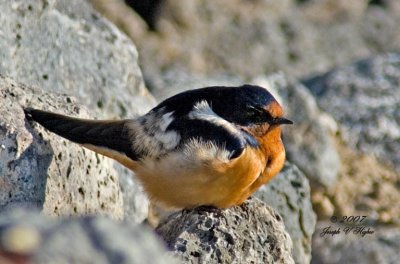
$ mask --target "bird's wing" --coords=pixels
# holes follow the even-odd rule
[[[74,118],[49,112],[29,108],[24,110],[27,118],[37,122],[47,129],[62,137],[85,146],[104,155],[114,157],[113,155],[124,155],[133,161],[137,160],[141,157],[142,153],[137,152],[132,146],[131,137],[127,126],[134,120],[124,120],[114,121],[110,120],[104,121],[90,120]],[[116,153],[107,153],[107,149]]]
[[[156,159],[181,148],[189,147],[189,151],[199,148],[210,153],[221,153],[228,159],[233,159],[239,157],[247,146],[255,147],[259,145],[256,140],[248,134],[214,113],[207,103],[201,103],[194,107],[192,111],[182,116],[174,116],[174,112],[167,112],[162,109],[152,111],[136,120],[120,120],[116,121],[104,120],[100,121],[74,118],[62,115],[35,109],[25,109],[26,118],[36,121],[47,129],[67,139],[80,144],[92,150],[117,160],[129,168],[134,169],[137,161],[147,158]]]
[[[181,137],[179,146],[183,147],[188,144],[200,143],[204,146],[206,146],[226,152],[228,159],[233,159],[240,156],[247,145],[254,147],[258,146],[257,141],[250,135],[233,124],[217,115],[205,101],[202,101],[195,105],[191,111],[185,116],[175,119],[168,128],[168,130],[177,131]]]
[[[204,120],[179,119],[181,120],[177,120],[171,124],[170,129],[174,130],[179,131],[181,138],[179,146],[183,148],[189,144],[197,144],[199,148],[201,144],[202,145],[207,146],[211,148],[216,148],[219,150],[227,152],[227,158],[232,159],[238,157],[243,151],[246,145],[244,138],[239,134],[235,134],[231,133],[223,127],[209,122]]]

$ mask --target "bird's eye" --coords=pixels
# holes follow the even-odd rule
[[[246,113],[246,115],[250,118],[252,118],[260,116],[262,113],[263,112],[259,109],[253,106],[247,106]]]
[[[262,123],[269,122],[267,121],[273,119],[269,112],[264,109],[265,108],[254,106],[247,106],[247,109],[246,114],[247,118],[253,122],[258,123]]]
[[[247,118],[249,121],[251,120],[255,121],[253,120],[257,118],[257,113],[251,112],[247,112],[246,114]]]

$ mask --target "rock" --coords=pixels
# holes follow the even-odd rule
[[[126,1],[118,0],[90,0],[90,2],[93,6],[97,10],[108,19],[111,21],[129,37],[136,42],[134,38],[139,38],[147,33],[148,27],[145,21],[124,2]],[[139,1],[135,3],[141,5],[144,1]]]
[[[0,5],[4,15],[0,19],[3,37],[0,43],[0,73],[23,83],[40,87],[45,90],[65,93],[76,96],[82,104],[86,105],[101,117],[131,117],[140,113],[144,113],[154,105],[154,100],[145,88],[138,62],[138,54],[132,42],[113,25],[101,17],[84,1],[75,0],[66,2],[59,0],[47,1],[32,0],[28,1],[3,1]]]
[[[112,20],[119,24],[124,20],[123,28],[135,41],[142,56],[142,63],[145,75],[151,77],[170,69],[185,70],[192,73],[211,75],[218,73],[229,73],[248,78],[281,70],[290,76],[300,78],[328,70],[335,66],[363,57],[382,52],[399,49],[400,30],[397,26],[400,21],[400,16],[391,5],[383,6],[373,5],[373,2],[397,2],[393,0],[378,1],[358,0],[351,1],[336,0],[298,1],[294,0],[276,1],[242,1],[238,0],[204,1],[188,0],[184,2],[173,0],[165,0],[158,10],[152,30],[142,30],[135,34],[134,27],[143,22],[132,15],[127,17],[124,11],[117,14],[113,11],[120,1],[101,9],[105,14],[112,13]],[[91,0],[95,2],[110,2],[105,0]],[[129,26],[128,21],[138,21]]]
[[[141,223],[146,220],[148,216],[149,202],[147,196],[144,192],[142,188],[134,178],[133,172],[121,166],[115,166],[119,174],[119,183],[121,191],[123,196],[124,206],[124,219],[131,222],[136,223]]]
[[[208,76],[192,74],[182,71],[171,70],[164,72],[161,76],[156,76],[147,80],[150,90],[154,96],[159,102],[167,98],[183,91],[188,90],[210,86],[238,86],[243,84],[243,80],[241,78],[231,75],[225,75],[221,74]]]
[[[399,12],[400,10],[400,2],[399,2],[395,0],[381,0],[383,1],[378,1],[378,3],[381,2],[381,4],[382,4],[384,8],[386,8],[390,10],[393,10],[393,12]]]
[[[337,263],[346,260],[352,263],[396,263],[398,258],[398,247],[399,235],[397,231],[399,224],[400,206],[398,202],[400,195],[399,183],[400,179],[400,151],[400,138],[398,102],[400,98],[398,87],[400,83],[400,54],[392,53],[360,61],[353,64],[335,69],[323,75],[303,81],[315,96],[320,108],[330,113],[336,120],[340,124],[336,144],[342,160],[342,166],[337,184],[326,192],[329,198],[335,207],[335,215],[340,216],[352,216],[365,215],[376,229],[376,233],[369,237],[357,237],[353,239],[349,236],[321,240],[316,238],[319,244],[313,252],[317,252],[314,263]],[[378,224],[385,223],[389,228],[381,229]]]
[[[364,60],[357,63],[334,70],[326,74],[305,81],[306,85],[317,98],[318,105],[324,110],[330,113],[340,124],[340,132],[345,142],[350,147],[364,153],[371,153],[384,163],[390,164],[400,172],[400,128],[398,104],[400,100],[400,92],[398,88],[400,84],[400,54],[393,53]]]
[[[79,106],[74,98],[66,95],[59,95],[45,92],[18,84],[8,78],[0,77],[0,175],[2,175],[0,182],[0,211],[14,207],[32,207],[40,209],[48,215],[102,214],[106,214],[116,218],[123,218],[123,204],[118,182],[118,176],[111,161],[53,134],[36,124],[27,123],[22,107],[34,107],[58,112],[73,116],[84,118],[90,117],[87,110]]]
[[[342,161],[342,164],[337,183],[332,187],[325,190],[322,194],[315,190],[312,199],[320,219],[330,217],[334,214],[348,216],[366,215],[371,220],[381,223],[400,226],[400,205],[398,202],[400,199],[400,193],[399,184],[400,174],[391,167],[383,164],[372,154],[363,154],[345,144],[342,140],[336,138],[336,145]],[[330,206],[334,206],[334,210],[329,209]],[[329,208],[321,208],[325,206]]]
[[[367,264],[384,263],[397,263],[400,258],[400,253],[398,249],[400,248],[400,232],[398,228],[373,227],[366,225],[358,225],[346,235],[344,232],[346,226],[340,226],[327,222],[320,222],[318,226],[313,242],[313,257],[311,263],[316,264],[322,263],[326,264],[343,263],[363,263]],[[340,234],[334,235],[326,235],[323,237],[319,236],[328,225],[333,229],[341,228]],[[367,233],[368,230],[375,232],[373,233]]]
[[[199,208],[176,213],[169,217],[166,222],[159,225],[156,230],[163,238],[166,242],[169,249],[183,261],[193,263],[294,263],[291,253],[292,247],[291,239],[284,229],[284,225],[280,216],[274,210],[257,199],[255,198],[246,201],[243,205],[234,207],[214,213]]]
[[[368,215],[371,219],[388,224],[399,224],[400,206],[397,202],[400,198],[399,184],[400,180],[400,133],[398,103],[400,99],[400,93],[398,87],[400,83],[400,54],[393,53],[360,61],[356,63],[333,70],[323,75],[305,81],[306,85],[315,96],[320,107],[331,114],[340,125],[339,133],[340,139],[337,140],[337,149],[341,152],[342,166],[339,183],[332,189],[327,192],[336,209],[337,213],[344,215]]]
[[[0,18],[1,25],[0,38],[0,74],[12,77],[19,82],[39,87],[47,91],[66,93],[77,98],[80,104],[88,107],[93,116],[100,118],[131,118],[147,112],[156,102],[145,88],[141,71],[138,65],[138,53],[132,42],[113,25],[98,15],[86,1],[73,0],[69,1],[54,0],[44,1],[36,0],[20,1],[0,1],[0,7],[3,14]],[[113,163],[123,183],[129,182],[129,188],[124,188],[125,217],[142,221],[146,217],[147,205],[147,199],[136,184],[132,182],[132,174],[115,162]],[[118,181],[116,173],[114,180]]]
[[[367,14],[361,27],[361,31],[362,35],[366,42],[370,47],[379,52],[377,53],[369,54],[369,56],[363,56],[363,58],[381,54],[387,52],[398,50],[398,44],[400,40],[400,35],[398,34],[398,30],[397,26],[400,22],[400,18],[398,15],[400,10],[400,6],[397,0],[397,7],[391,5],[380,7],[375,6],[371,8],[367,9]],[[380,2],[378,1],[370,1],[373,2]],[[350,61],[354,63],[354,60]],[[384,0],[380,0],[383,2]]]
[[[51,219],[37,213],[19,210],[15,210],[7,214],[2,214],[0,218],[0,263],[97,263],[176,263],[167,256],[163,248],[152,233],[144,227],[123,223],[117,223],[102,217],[93,217],[75,218],[60,220]]]
[[[314,233],[316,222],[316,216],[313,210],[310,197],[310,187],[306,177],[296,166],[287,162],[281,172],[268,183],[260,188],[255,194],[255,196],[276,210],[282,218],[285,225],[285,229],[289,234],[293,243],[293,258],[295,263],[310,263],[311,259],[311,254],[312,234]]]
[[[340,19],[342,20],[346,19],[347,20],[356,18],[359,19],[364,15],[368,5],[369,0],[355,0],[351,1],[343,0],[315,0],[311,1],[300,1],[299,8],[307,17],[317,22],[323,23],[332,22],[336,21]]]

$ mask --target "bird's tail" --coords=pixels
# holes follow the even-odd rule
[[[126,126],[128,122],[135,122],[132,120],[120,120],[116,121],[112,120],[91,120],[75,118],[31,108],[26,108],[24,111],[27,119],[36,121],[44,127],[58,135],[72,141],[83,145],[88,148],[107,156],[111,157],[120,161],[116,155],[121,154],[132,160],[137,160],[137,156],[132,147],[132,142],[131,135],[128,134],[129,130]]]

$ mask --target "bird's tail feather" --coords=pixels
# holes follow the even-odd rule
[[[131,139],[126,126],[127,122],[132,122],[132,120],[120,120],[116,121],[112,120],[91,120],[75,118],[31,108],[28,108],[23,110],[28,120],[34,120],[50,131],[73,142],[85,145],[91,145],[95,147],[106,148],[124,154],[133,160],[137,160],[137,155],[133,152]]]

